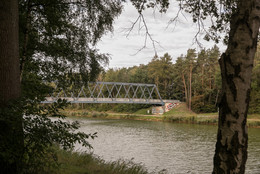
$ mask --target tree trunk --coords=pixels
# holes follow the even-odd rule
[[[192,65],[190,65],[189,81],[189,110],[191,110],[191,105],[192,91]]]
[[[212,84],[212,80],[211,73],[211,69],[210,67],[209,74],[209,92],[210,90],[209,94],[208,103],[212,102],[211,101],[211,97],[212,93],[211,94]]]
[[[184,87],[185,92],[184,90],[185,94],[185,99],[187,105],[188,103],[188,97],[187,92],[187,88],[185,80],[184,73],[182,73],[182,79]]]
[[[204,75],[205,77],[204,73],[205,69],[204,71],[205,67],[204,62],[202,65],[202,71],[201,80],[202,78],[201,85],[201,92],[203,96],[203,105],[205,105],[205,90],[206,84],[204,88]]]
[[[222,87],[221,96],[219,102],[219,117],[217,141],[214,159],[214,167],[213,174],[232,173],[241,174],[245,172],[245,166],[247,158],[248,135],[246,122],[249,103],[250,91],[251,75],[253,64],[254,55],[256,51],[258,31],[259,31],[260,15],[260,0],[240,0],[238,4],[237,11],[232,16],[230,23],[230,30],[228,46],[226,52],[222,54],[221,58],[219,61],[221,69],[222,81]]]
[[[217,90],[217,93],[215,101],[215,105],[216,107],[218,103],[216,102],[218,102],[219,90]]]
[[[24,36],[23,45],[21,56],[20,69],[20,81],[22,81],[23,74],[27,56],[28,44],[29,38],[30,26],[31,10],[32,10],[31,7],[31,1],[29,0],[27,1],[26,22],[26,27],[24,32]]]
[[[22,119],[22,115],[19,111],[19,108],[17,109],[12,108],[11,102],[14,101],[20,97],[20,87],[19,56],[18,23],[18,0],[1,0],[0,3],[0,143],[0,173],[20,173],[21,169],[23,149],[23,138]]]

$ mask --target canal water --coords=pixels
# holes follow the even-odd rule
[[[171,174],[185,174],[189,173],[194,174],[198,174],[211,173],[213,168],[213,158],[215,146],[217,127],[210,125],[202,125],[180,124],[161,122],[154,122],[127,120],[115,120],[89,119],[84,118],[80,119],[76,119],[81,123],[81,131],[88,133],[98,132],[98,138],[89,141],[93,147],[93,153],[108,161],[114,161],[120,159],[129,160],[133,160],[133,162],[142,164],[151,172],[157,172],[166,169]],[[260,129],[249,128],[249,151],[246,169],[246,174],[260,174]],[[85,149],[78,145],[76,148],[78,150],[85,151]]]

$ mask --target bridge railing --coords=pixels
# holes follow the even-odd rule
[[[46,100],[41,103],[51,103],[55,102],[59,99],[64,99],[71,103],[125,103],[148,104],[152,104],[165,105],[161,97],[157,87],[155,84],[130,83],[110,82],[90,82],[86,85],[85,85],[78,89],[69,88],[65,89],[56,87],[53,93],[46,97]]]

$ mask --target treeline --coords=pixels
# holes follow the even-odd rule
[[[141,83],[151,83],[156,84],[163,99],[176,99],[187,103],[188,108],[196,112],[217,112],[217,101],[221,88],[221,75],[218,60],[221,54],[218,47],[215,46],[210,49],[202,49],[199,53],[194,49],[189,49],[186,54],[178,57],[174,64],[172,58],[167,52],[161,57],[156,56],[146,65],[141,65],[128,68],[110,69],[101,73],[98,79],[100,81],[118,82]],[[251,113],[260,113],[260,55],[258,50],[254,64],[252,80],[251,103],[249,111]]]

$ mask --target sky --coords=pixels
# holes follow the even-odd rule
[[[198,52],[200,49],[199,45],[195,42],[194,38],[198,30],[197,25],[192,22],[190,15],[186,13],[180,14],[177,22],[169,25],[169,21],[175,17],[179,7],[175,4],[171,4],[167,12],[167,13],[162,14],[157,11],[152,10],[152,9],[144,11],[144,15],[149,32],[154,40],[159,43],[155,45],[155,50],[151,41],[152,40],[147,39],[146,48],[140,50],[145,44],[145,31],[144,26],[140,31],[138,25],[135,26],[128,36],[127,35],[132,24],[138,17],[137,11],[130,3],[126,3],[122,14],[115,20],[114,27],[114,32],[110,32],[103,36],[97,46],[101,53],[109,53],[111,58],[108,65],[104,69],[113,68],[117,68],[137,66],[141,64],[148,64],[156,53],[159,57],[164,55],[166,52],[170,54],[174,62],[182,53],[184,56],[189,48],[195,48]],[[212,41],[206,42],[208,41],[203,40],[203,34],[200,34],[198,38],[203,47],[207,49],[213,47],[215,43]],[[219,50],[223,52],[226,47],[221,43],[216,45],[221,49]]]

